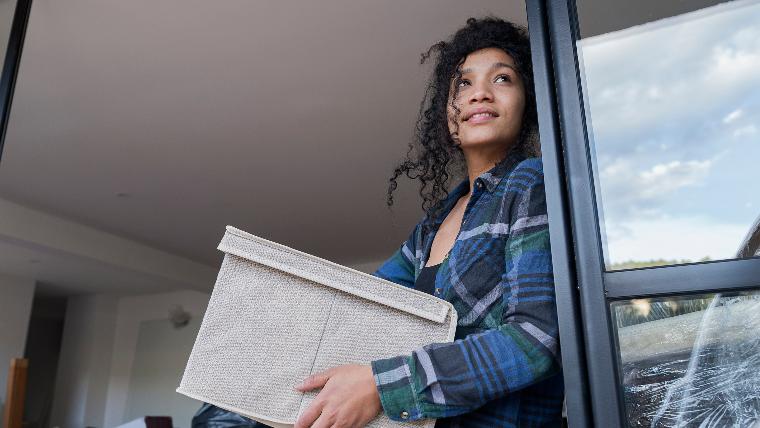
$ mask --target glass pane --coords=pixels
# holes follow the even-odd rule
[[[589,1],[578,1],[581,34],[590,36],[579,40],[577,45],[584,94],[587,134],[592,147],[595,181],[606,265],[611,270],[747,257],[757,254],[757,223],[760,213],[760,194],[754,186],[760,147],[760,2],[753,0],[722,3],[697,10],[692,9],[710,2],[653,2]],[[639,8],[636,14],[627,10],[633,7]]]
[[[760,291],[739,294],[717,294],[659,299],[639,299],[613,303],[612,312],[615,320],[621,371],[620,375],[629,425],[636,427],[721,427],[725,426],[748,427],[760,422]]]

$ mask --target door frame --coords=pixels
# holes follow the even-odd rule
[[[610,304],[616,301],[635,298],[737,291],[760,287],[760,258],[737,259],[617,271],[605,271],[602,242],[599,226],[591,150],[586,130],[583,97],[576,45],[579,36],[577,12],[574,0],[526,0],[536,91],[554,269],[568,420],[570,427],[627,427],[622,390],[620,386],[616,338]]]
[[[9,36],[7,48],[2,69],[0,72],[0,159],[1,161],[4,146],[4,142],[11,108],[13,95],[25,37],[28,22],[31,9],[32,0],[17,0],[16,6]]]

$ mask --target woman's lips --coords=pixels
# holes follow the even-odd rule
[[[494,120],[497,116],[487,112],[479,113],[470,116],[465,122],[472,124],[476,124],[485,123]]]

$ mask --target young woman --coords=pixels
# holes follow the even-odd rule
[[[437,426],[485,427],[560,426],[563,389],[559,360],[558,331],[541,160],[537,156],[536,137],[537,125],[530,54],[526,30],[496,18],[472,19],[448,41],[436,44],[423,57],[437,56],[437,63],[419,117],[417,138],[408,159],[396,169],[389,183],[389,206],[397,178],[403,174],[420,180],[425,216],[398,251],[376,271],[377,276],[431,293],[454,304],[459,316],[455,343],[427,345],[411,353],[362,365],[339,366],[305,379],[299,390],[321,389],[316,399],[297,421],[296,428],[361,427],[382,412],[398,422],[437,417]],[[449,193],[445,185],[458,168],[464,180]]]

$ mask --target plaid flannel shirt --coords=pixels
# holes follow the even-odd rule
[[[455,342],[427,345],[410,354],[371,362],[384,411],[392,420],[409,421],[425,418],[439,418],[437,426],[492,427],[559,426],[564,391],[559,360],[558,329],[541,159],[526,159],[514,154],[475,180],[475,189],[467,206],[459,234],[451,251],[438,270],[435,282],[435,295],[452,303],[459,315]],[[469,191],[469,182],[465,180],[449,194],[437,219],[424,218],[396,253],[375,272],[377,276],[412,288],[427,260],[435,233],[458,199]]]

